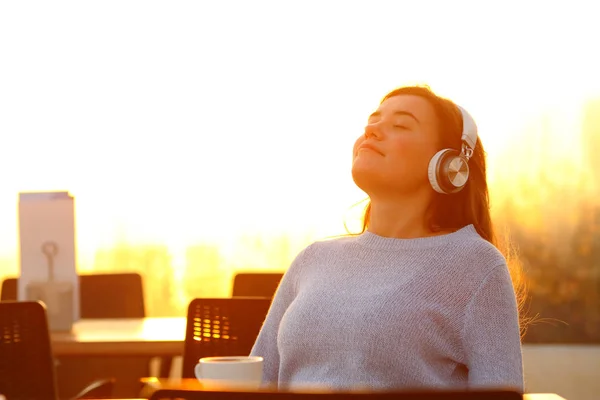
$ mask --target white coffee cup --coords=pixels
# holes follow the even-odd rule
[[[222,356],[220,357],[206,357],[200,359],[194,370],[196,378],[202,383],[204,388],[208,390],[245,389],[251,390],[259,388],[262,382],[263,370],[263,358],[256,356]]]

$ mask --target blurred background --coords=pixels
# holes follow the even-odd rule
[[[406,84],[421,83],[467,107],[475,118],[488,156],[493,213],[499,235],[508,235],[517,249],[529,288],[528,313],[539,320],[529,328],[525,343],[600,345],[600,159],[600,59],[596,55],[600,28],[594,2],[503,1],[499,2],[455,1],[218,1],[106,1],[0,2],[0,278],[18,275],[17,200],[20,191],[69,190],[76,198],[78,271],[82,273],[116,271],[142,273],[148,316],[184,315],[188,302],[196,296],[229,296],[232,276],[238,271],[284,271],[299,251],[310,242],[356,228],[365,195],[354,186],[350,174],[352,145],[379,101],[391,89]]]

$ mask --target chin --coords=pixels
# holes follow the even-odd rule
[[[375,189],[381,185],[379,181],[380,177],[374,173],[372,169],[366,168],[362,168],[359,166],[354,165],[352,169],[352,177],[355,184],[363,191],[368,194]]]
[[[352,168],[352,178],[357,187],[371,197],[376,194],[394,193],[395,195],[404,194],[414,194],[426,190],[432,190],[430,185],[426,176],[420,177],[413,175],[396,174],[392,175],[383,173],[379,170],[372,168],[366,168],[366,165],[355,164]]]

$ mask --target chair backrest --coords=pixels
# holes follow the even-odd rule
[[[0,303],[0,392],[8,399],[47,399],[52,400],[57,398],[55,374],[50,341],[50,337],[45,307],[40,302],[17,302],[8,301]]]
[[[141,276],[136,273],[116,273],[112,274],[101,274],[79,275],[80,304],[80,317],[93,319],[106,318],[145,318],[143,282]],[[18,280],[14,278],[7,278],[2,282],[1,301],[13,300],[17,300],[17,290]]]
[[[283,276],[283,273],[239,273],[235,275],[233,282],[232,295],[234,297],[273,297]]]
[[[426,390],[420,391],[372,392],[294,392],[260,391],[254,392],[234,391],[230,392],[224,391],[215,392],[209,391],[175,390],[162,389],[154,392],[149,400],[271,400],[394,400],[512,400],[523,400],[523,395],[517,392],[510,391],[490,390],[468,391],[430,391]]]
[[[186,332],[184,348],[182,376],[188,378],[194,378],[194,368],[200,358],[214,356],[242,356],[249,355],[268,312],[272,299],[255,297],[249,298],[241,297],[237,298],[199,298],[192,300],[188,308]]]
[[[17,278],[6,278],[2,283],[0,294],[0,301],[17,301]]]
[[[82,318],[96,319],[105,318],[142,318],[146,316],[145,311],[144,294],[142,277],[137,273],[112,273],[110,274],[102,274],[80,275],[80,314]]]

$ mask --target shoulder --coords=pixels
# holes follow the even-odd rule
[[[349,236],[339,236],[321,239],[313,242],[301,250],[297,255],[290,268],[298,270],[303,269],[308,266],[325,258],[329,258],[333,255],[343,253],[356,242],[356,236],[347,235]]]
[[[353,246],[356,242],[358,235],[341,235],[339,236],[329,237],[318,240],[309,245],[304,251],[309,258],[322,256],[326,254],[329,254],[347,250],[349,246]]]
[[[485,276],[493,270],[499,267],[506,267],[507,262],[505,257],[499,249],[493,244],[481,237],[472,225],[470,225],[456,232],[456,240],[453,241],[454,245],[450,252],[454,253],[454,256],[461,260],[461,264],[473,273],[478,275]]]
[[[352,242],[354,238],[350,236],[335,236],[337,237],[327,238],[315,241],[311,243],[302,249],[296,256],[293,264],[303,264],[324,252],[326,252],[343,247],[344,243]]]

